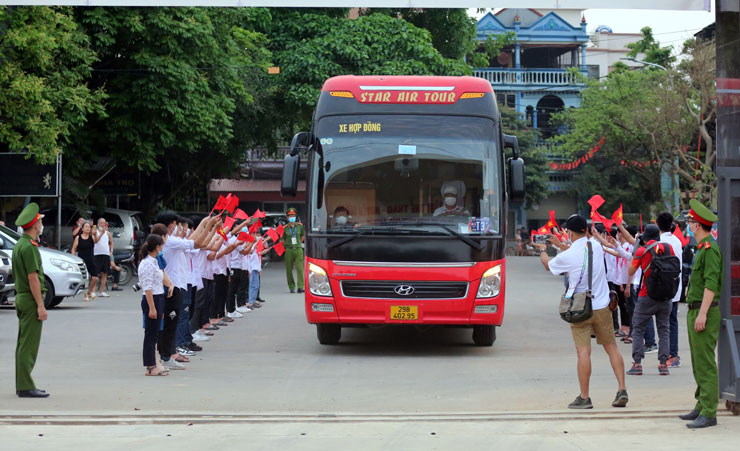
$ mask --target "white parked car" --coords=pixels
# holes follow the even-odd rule
[[[43,270],[45,277],[46,295],[44,301],[47,308],[53,307],[62,302],[65,297],[74,296],[86,287],[88,277],[84,261],[76,256],[56,250],[40,247],[39,249],[42,260]],[[13,248],[20,237],[18,233],[4,226],[0,226],[0,249],[12,259]]]

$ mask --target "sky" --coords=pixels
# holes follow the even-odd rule
[[[715,21],[714,1],[712,1],[712,12],[700,11],[632,10],[606,9],[587,9],[584,14],[588,23],[587,28],[588,32],[592,32],[598,25],[608,25],[614,33],[639,33],[642,27],[650,26],[656,39],[663,45],[672,45],[676,51],[680,51],[683,42],[704,27]],[[477,14],[472,9],[472,16],[479,18],[483,14]]]

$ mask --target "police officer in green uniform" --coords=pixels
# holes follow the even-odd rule
[[[717,425],[716,415],[718,402],[718,372],[715,353],[720,328],[721,316],[718,306],[723,283],[723,258],[718,245],[711,235],[712,225],[718,219],[715,214],[695,199],[691,199],[688,226],[698,242],[697,249],[693,262],[686,299],[688,309],[687,322],[693,374],[697,385],[695,396],[697,402],[693,410],[687,414],[679,416],[684,420],[692,420],[686,427],[693,428],[703,428]]]
[[[15,281],[16,298],[15,307],[19,322],[16,352],[16,392],[19,397],[40,398],[50,396],[43,390],[37,389],[31,376],[37,357],[40,341],[43,321],[47,320],[47,313],[44,303],[44,294],[46,290],[41,258],[37,241],[43,230],[42,219],[44,215],[39,214],[39,206],[35,203],[31,203],[23,209],[15,223],[25,231],[13,249],[12,265]]]
[[[288,219],[288,223],[285,227],[283,238],[283,242],[285,249],[285,262],[288,287],[291,293],[296,293],[296,285],[293,275],[293,266],[295,265],[297,276],[297,293],[304,293],[304,256],[302,244],[305,239],[305,230],[301,222],[297,222],[297,214],[295,208],[289,208],[286,214]]]

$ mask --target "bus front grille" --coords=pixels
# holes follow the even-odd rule
[[[413,281],[412,281],[340,281],[343,297],[373,299],[461,299],[467,297],[468,282]]]

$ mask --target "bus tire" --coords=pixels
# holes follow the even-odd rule
[[[476,346],[492,346],[495,341],[496,335],[495,326],[491,325],[474,325],[473,328],[473,340]]]
[[[341,326],[337,324],[317,324],[317,337],[319,342],[323,345],[332,345],[336,344],[340,341],[341,335]]]

